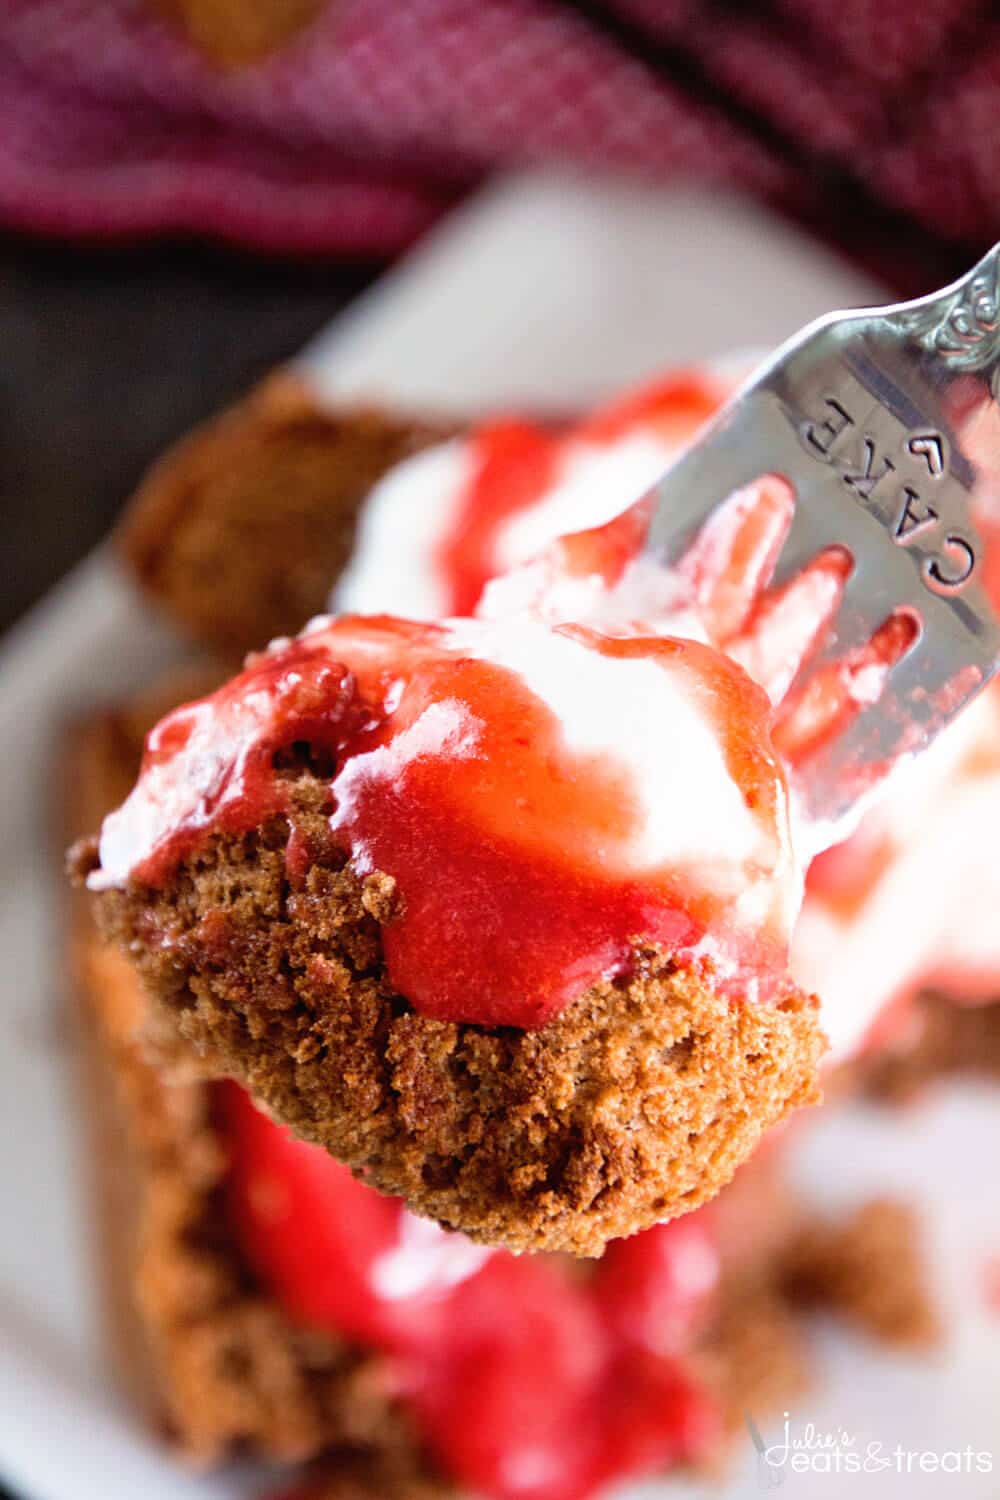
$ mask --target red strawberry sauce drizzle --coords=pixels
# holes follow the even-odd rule
[[[665,1469],[707,1453],[719,1435],[719,1412],[684,1367],[682,1359],[712,1306],[718,1264],[708,1215],[703,1211],[613,1245],[585,1278],[553,1258],[511,1256],[503,1251],[468,1261],[454,1277],[455,1258],[470,1255],[467,1241],[422,1224],[422,1250],[413,1249],[414,1221],[398,1202],[375,1194],[320,1149],[298,1141],[257,1111],[243,1091],[228,1082],[217,1086],[218,1112],[231,1160],[226,1188],[228,1214],[249,1267],[295,1322],[355,1340],[387,1356],[387,1379],[411,1413],[436,1463],[462,1485],[497,1500],[583,1500],[616,1479]],[[409,1253],[425,1273],[401,1284],[398,1270]]]
[[[680,372],[652,382],[603,408],[560,434],[533,421],[514,419],[483,424],[470,437],[473,464],[451,528],[438,547],[437,566],[447,586],[449,615],[473,614],[486,584],[498,573],[498,544],[503,525],[540,502],[558,477],[561,461],[571,445],[605,446],[642,431],[654,433],[673,446],[688,442],[717,408],[723,392],[719,383],[695,372]]]
[[[484,425],[473,435],[474,461],[472,476],[465,489],[454,526],[439,548],[438,563],[442,576],[447,580],[449,597],[448,614],[469,615],[474,611],[484,588],[497,571],[496,544],[501,527],[516,514],[538,503],[555,477],[560,447],[559,440],[532,422],[511,420]]]
[[[723,756],[720,774],[731,782],[773,864],[745,873],[765,886],[771,914],[748,925],[738,915],[739,889],[690,864],[631,862],[645,819],[628,767],[613,756],[572,751],[552,708],[512,669],[455,648],[448,627],[345,616],[256,661],[212,697],[168,716],[150,737],[138,793],[155,803],[160,834],[131,871],[134,878],[154,887],[212,831],[243,832],[288,809],[291,784],[280,768],[290,749],[304,746],[337,769],[331,794],[332,834],[362,870],[380,870],[397,880],[402,912],[382,929],[387,968],[396,989],[423,1013],[441,1019],[527,1028],[543,1024],[598,978],[626,973],[637,942],[658,944],[682,958],[707,943],[737,991],[765,996],[782,978],[786,956],[783,780],[768,740],[766,698],[728,658],[699,643],[663,637],[613,638],[570,625],[530,638],[573,644],[570,669],[587,671],[591,657],[650,665],[654,691],[691,693]],[[301,850],[293,840],[287,861],[291,880],[302,872]],[[414,734],[428,740],[421,753],[403,753]]]

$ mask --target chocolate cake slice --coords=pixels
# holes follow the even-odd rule
[[[164,718],[149,739],[137,787],[92,844],[76,851],[75,872],[92,886],[104,928],[136,961],[164,1019],[216,1069],[236,1076],[280,1119],[416,1210],[488,1243],[598,1255],[607,1241],[686,1212],[715,1195],[771,1125],[818,1097],[817,1068],[824,1044],[815,1002],[787,978],[787,936],[800,888],[789,832],[785,782],[768,737],[770,702],[741,669],[708,647],[671,637],[609,636],[527,620],[431,624],[345,617],[316,625],[254,660],[221,690]]]
[[[199,1462],[214,1462],[235,1451],[255,1451],[266,1457],[313,1459],[295,1493],[305,1500],[430,1500],[452,1488],[439,1459],[431,1458],[412,1415],[398,1399],[384,1351],[291,1314],[253,1256],[231,1211],[226,1187],[232,1158],[218,1086],[201,1077],[188,1056],[164,1045],[133,967],[97,933],[88,899],[76,891],[71,914],[73,963],[86,1048],[88,1117],[94,1136],[95,1174],[117,1189],[94,1202],[104,1215],[104,1268],[115,1315],[117,1343],[126,1329],[132,1356],[123,1376],[157,1425]],[[796,1298],[823,1302],[826,1285],[843,1308],[870,1306],[889,1259],[896,1284],[909,1288],[909,1317],[871,1320],[876,1332],[906,1340],[929,1329],[928,1304],[918,1268],[918,1237],[909,1218],[898,1214],[880,1238],[885,1253],[870,1261],[871,1298],[861,1295],[865,1267],[849,1228],[819,1226],[797,1207],[780,1183],[780,1151],[773,1148],[723,1192],[713,1210],[723,1266],[714,1301],[685,1358],[722,1413],[715,1456],[720,1460],[747,1407],[761,1415],[801,1387],[807,1372]],[[211,672],[161,684],[142,699],[73,727],[61,763],[60,790],[67,803],[70,835],[90,826],[120,798],[136,773],[145,732],[171,702],[213,685]]]
[[[359,509],[375,482],[400,460],[449,435],[449,426],[367,407],[329,408],[320,404],[305,381],[291,371],[278,371],[237,405],[208,422],[167,451],[151,469],[133,499],[116,537],[119,550],[146,593],[191,637],[221,651],[238,654],[263,645],[273,637],[297,631],[313,615],[324,609],[332,586],[351,554]]]

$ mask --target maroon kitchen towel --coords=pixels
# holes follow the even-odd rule
[[[889,211],[905,226],[955,242],[982,242],[1000,234],[1000,20],[979,0],[782,0],[756,5],[710,0],[404,0],[329,0],[317,20],[261,62],[232,70],[214,66],[144,0],[0,0],[0,223],[41,233],[108,238],[172,231],[200,233],[274,251],[390,254],[405,245],[467,186],[493,167],[555,161],[728,183],[814,213],[826,195],[842,216]]]

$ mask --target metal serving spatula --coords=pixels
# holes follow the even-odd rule
[[[1000,520],[1000,244],[961,280],[926,298],[879,308],[831,313],[794,336],[747,382],[653,489],[655,506],[646,546],[666,564],[678,560],[716,506],[734,490],[765,474],[779,474],[796,493],[795,512],[770,585],[781,586],[818,554],[834,545],[846,550],[854,563],[836,616],[824,645],[803,670],[806,675],[866,643],[889,616],[904,610],[915,623],[912,645],[891,669],[883,693],[806,767],[799,790],[807,814],[817,822],[837,822],[853,805],[866,773],[926,746],[992,676],[1000,659],[1000,625],[982,585],[984,552],[975,521],[991,512]]]

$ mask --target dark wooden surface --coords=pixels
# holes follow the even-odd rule
[[[277,362],[293,353],[372,279],[378,267],[277,264],[190,245],[105,250],[55,247],[0,237],[0,631],[10,624],[106,532],[147,464],[176,436],[238,395]]]

